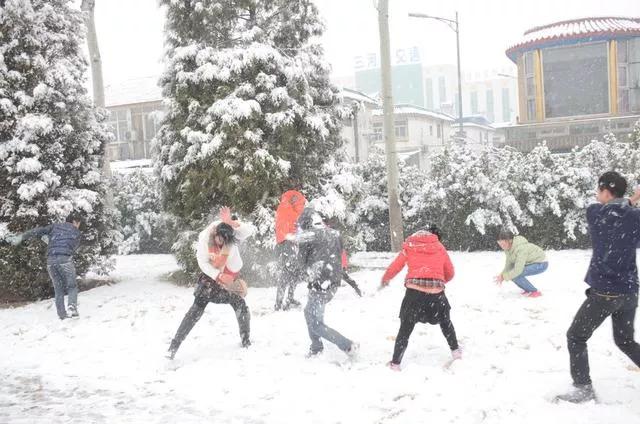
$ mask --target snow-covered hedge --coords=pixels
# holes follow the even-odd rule
[[[640,177],[640,123],[628,139],[618,141],[610,134],[601,141],[595,140],[583,148],[561,155],[554,154],[543,144],[526,154],[507,148],[487,148],[479,152],[470,150],[464,146],[453,144],[443,152],[433,157],[431,171],[425,172],[400,162],[400,198],[404,221],[405,236],[430,223],[435,223],[442,229],[444,241],[450,249],[465,250],[494,249],[497,229],[504,226],[519,231],[530,239],[548,248],[583,248],[589,246],[584,211],[593,200],[598,175],[610,170],[617,170],[628,178],[630,193]],[[339,220],[353,250],[385,251],[389,249],[388,207],[384,155],[379,151],[373,153],[366,163],[357,165],[331,164],[333,177],[325,181],[321,196],[313,200],[313,204],[327,215]]]
[[[176,240],[177,223],[175,217],[163,211],[157,176],[149,169],[140,169],[132,172],[120,173],[114,173],[112,179],[112,188],[119,226],[119,230],[122,235],[123,240],[118,246],[118,254],[151,253],[169,253],[173,244]]]

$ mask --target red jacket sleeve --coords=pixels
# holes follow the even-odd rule
[[[406,255],[403,249],[396,257],[392,263],[388,267],[382,278],[382,281],[387,282],[393,278],[402,270],[405,265],[407,260]]]
[[[455,271],[454,273],[454,268],[447,251],[446,251],[443,246],[443,252],[445,260],[444,261],[444,276],[445,282],[449,282],[454,277]]]

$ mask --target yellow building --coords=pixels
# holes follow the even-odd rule
[[[544,139],[553,151],[567,151],[576,146],[580,146],[611,131],[621,137],[630,132],[635,122],[640,119],[640,18],[602,17],[571,20],[538,27],[525,32],[523,39],[506,51],[507,56],[518,66],[518,91],[519,113],[518,124],[505,129],[506,144],[527,152]]]

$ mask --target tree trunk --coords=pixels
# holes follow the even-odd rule
[[[81,7],[87,29],[87,41],[90,59],[90,64],[92,75],[93,101],[96,107],[105,108],[105,103],[104,86],[102,72],[102,64],[99,49],[94,16],[95,0],[82,0]],[[103,153],[102,174],[108,184],[111,177],[110,160],[109,160],[107,147],[106,145]],[[111,191],[107,188],[106,200],[105,204],[109,208],[113,207],[113,201]]]

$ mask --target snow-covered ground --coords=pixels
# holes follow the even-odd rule
[[[565,333],[583,297],[583,277],[590,253],[586,251],[550,252],[550,270],[531,279],[545,295],[536,299],[522,298],[512,283],[499,288],[491,282],[504,260],[500,253],[454,253],[452,257],[458,274],[447,290],[452,307],[452,318],[465,353],[463,359],[444,369],[450,353],[438,327],[418,326],[411,340],[400,374],[387,369],[398,324],[397,316],[403,292],[400,275],[384,292],[376,291],[382,269],[364,270],[353,275],[363,288],[366,296],[359,299],[347,285],[327,307],[326,321],[347,336],[361,342],[361,355],[353,362],[333,346],[326,345],[325,352],[317,358],[305,359],[309,343],[301,310],[273,313],[274,289],[252,289],[247,298],[252,314],[252,348],[241,350],[235,317],[229,305],[209,305],[202,319],[188,337],[173,363],[163,357],[169,342],[193,298],[191,289],[177,287],[160,279],[161,275],[177,267],[171,256],[119,256],[115,276],[119,284],[97,288],[80,294],[80,320],[57,321],[51,300],[0,311],[0,423],[181,423],[204,422],[229,423],[581,423],[640,423],[640,373],[613,344],[609,320],[597,331],[590,344],[592,375],[601,403],[581,405],[552,404],[551,397],[570,388]],[[305,289],[299,286],[298,297],[304,299]]]

